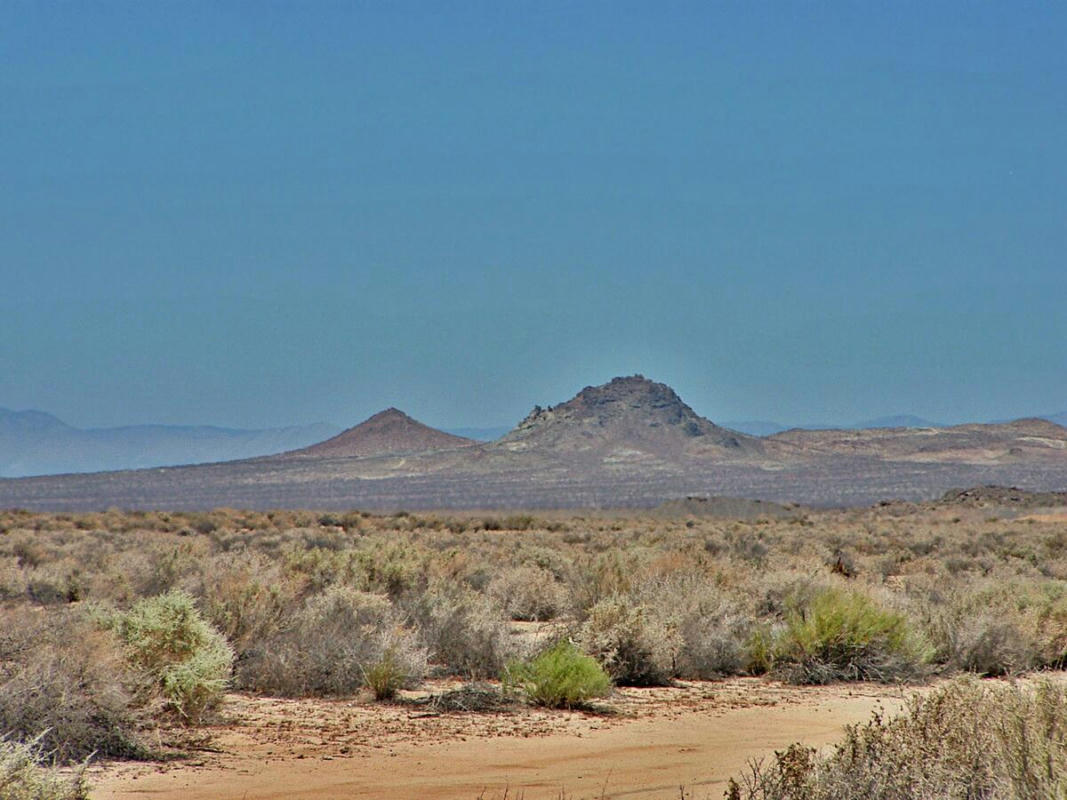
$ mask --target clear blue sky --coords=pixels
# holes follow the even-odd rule
[[[512,424],[534,404],[563,401],[583,386],[636,371],[673,385],[697,411],[713,419],[852,420],[905,411],[948,422],[1067,410],[1067,5],[1060,3],[579,3],[571,2],[399,3],[6,2],[0,3],[0,407],[44,409],[80,426],[158,421],[253,427],[325,420],[350,425],[391,404],[439,426]]]

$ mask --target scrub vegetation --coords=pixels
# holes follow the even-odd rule
[[[677,512],[557,514],[500,516],[237,511],[56,513],[0,512],[0,736],[13,758],[75,765],[88,757],[149,758],[216,717],[227,690],[286,697],[358,695],[389,702],[430,676],[479,681],[503,679],[532,705],[583,708],[616,685],[665,686],[676,680],[753,674],[800,684],[843,681],[920,682],[933,675],[1001,676],[1063,666],[1067,653],[1067,522],[1056,514],[945,503],[901,504],[857,510],[807,511],[737,519]],[[767,787],[787,772],[817,782],[858,766],[796,750],[737,783],[739,798],[822,797],[818,794],[775,794]],[[1061,723],[1037,717],[1024,693],[997,694],[965,682],[938,705],[917,705],[910,711],[917,725],[967,699],[1027,730]],[[893,721],[850,732],[852,752],[889,752],[882,740],[923,746]],[[970,725],[953,710],[944,725]],[[1000,758],[992,744],[983,757]]]
[[[826,755],[796,744],[767,761],[752,763],[747,773],[730,780],[726,800],[909,800],[913,798],[1015,800],[1067,797],[1067,691],[1063,686],[1041,681],[1033,687],[1004,684],[982,684],[971,678],[950,683],[925,697],[913,696],[904,714],[888,720],[878,715],[864,725],[849,727],[843,740]]]

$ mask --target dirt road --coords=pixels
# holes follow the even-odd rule
[[[683,786],[686,798],[721,798],[728,778],[744,768],[747,760],[800,741],[817,746],[836,741],[846,724],[865,721],[876,707],[894,712],[902,702],[900,691],[882,687],[828,687],[797,689],[747,678],[716,683],[688,683],[674,689],[624,690],[612,702],[614,714],[598,715],[530,710],[499,714],[428,714],[415,707],[383,706],[356,702],[289,701],[232,695],[227,711],[231,721],[216,732],[218,751],[191,763],[164,765],[113,765],[93,768],[94,800],[145,798],[156,800],[330,800],[344,798],[463,800],[507,798],[679,798]]]

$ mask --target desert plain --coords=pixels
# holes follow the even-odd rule
[[[850,509],[820,509],[736,499],[692,498],[641,510],[389,513],[280,510],[0,512],[0,594],[4,603],[0,658],[0,722],[16,735],[34,738],[89,786],[81,796],[96,798],[504,798],[723,797],[737,778],[746,798],[778,797],[743,783],[757,762],[766,771],[797,742],[830,759],[851,725],[879,727],[930,693],[1062,684],[1067,640],[1067,495],[978,486],[923,503],[893,501]],[[604,692],[549,703],[529,666],[555,644],[597,665],[611,681]],[[172,645],[174,636],[195,621],[192,649],[208,653],[197,667]],[[157,669],[161,651],[191,676],[189,685]]]

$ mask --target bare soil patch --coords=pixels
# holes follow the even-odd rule
[[[905,692],[895,687],[852,685],[798,688],[757,679],[738,678],[719,682],[682,682],[670,688],[620,689],[598,713],[555,711],[525,708],[487,713],[435,710],[434,704],[411,702],[383,705],[360,700],[286,700],[232,694],[227,697],[223,723],[213,728],[213,746],[186,759],[162,764],[111,763],[92,767],[90,777],[98,800],[150,797],[162,800],[219,800],[251,798],[424,798],[428,800],[473,800],[477,798],[636,798],[721,797],[727,779],[753,758],[799,741],[818,747],[838,739],[844,725],[866,720],[875,708],[891,713],[900,707]],[[459,685],[437,682],[427,688],[438,695]]]

